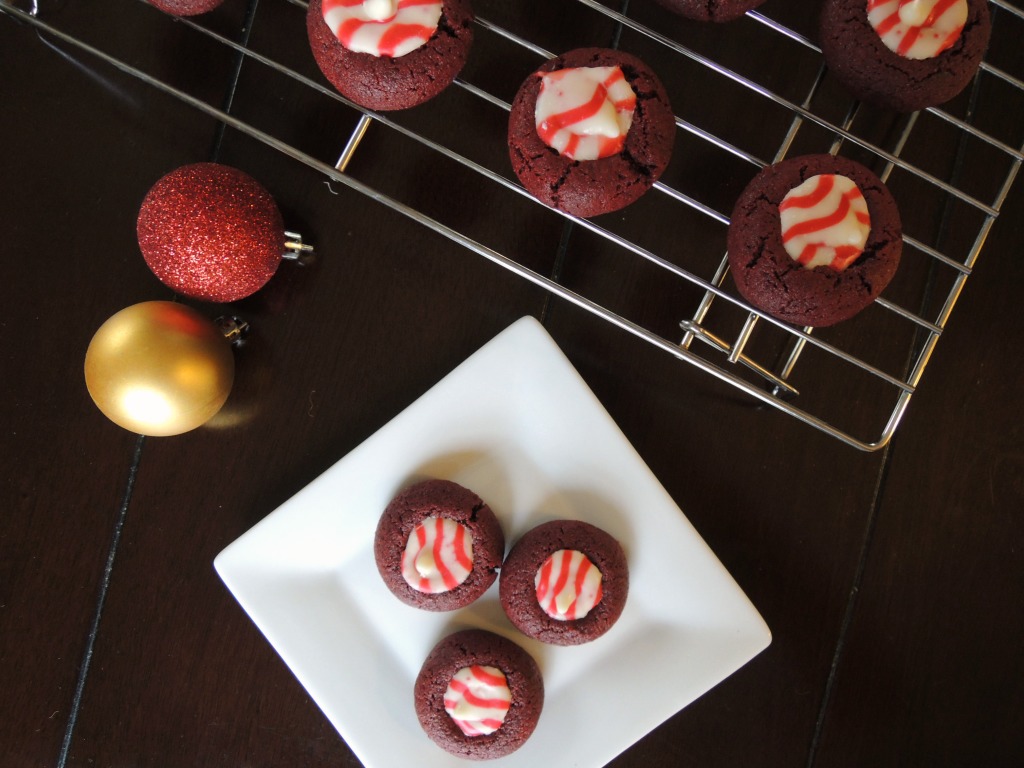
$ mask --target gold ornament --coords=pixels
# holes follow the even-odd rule
[[[102,412],[119,426],[144,435],[161,436],[180,434],[202,425],[219,411],[230,393],[234,375],[234,359],[229,342],[213,322],[189,307],[166,301],[150,301],[127,307],[109,318],[94,335],[85,357],[85,380],[91,397]]]

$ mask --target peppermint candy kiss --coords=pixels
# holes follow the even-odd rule
[[[968,16],[968,0],[868,0],[867,9],[869,23],[888,49],[906,58],[918,60],[933,58],[954,45],[959,38]]]
[[[434,594],[451,590],[463,583],[468,578],[473,566],[472,535],[466,527],[450,519],[439,517],[429,517],[420,522],[410,534],[402,560],[402,576],[412,588],[425,593]]]
[[[823,265],[841,271],[858,258],[863,251],[870,231],[870,219],[866,201],[856,184],[848,177],[832,174],[821,174],[810,178],[787,193],[779,207],[783,245],[790,257],[808,269]]]
[[[557,551],[547,558],[535,576],[536,596],[542,608],[549,617],[560,621],[564,621],[584,618],[594,606],[600,602],[602,595],[602,573],[581,551],[564,549]]]
[[[609,157],[622,151],[636,105],[636,96],[619,66],[570,68],[544,74],[535,110],[535,118],[538,135],[545,143],[566,158],[583,161]]]
[[[462,668],[454,675],[444,694],[444,704],[446,712],[465,735],[471,737],[492,734],[501,727],[509,710],[511,695],[505,674],[499,669],[491,666],[474,665]]]
[[[426,43],[436,32],[442,12],[442,3],[437,0],[323,0],[322,11],[324,21],[345,48],[356,53],[364,53],[377,57],[397,58],[412,52]]]

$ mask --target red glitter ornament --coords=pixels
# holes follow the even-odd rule
[[[153,6],[169,14],[177,16],[190,16],[205,13],[212,10],[222,4],[225,0],[146,0]]]
[[[286,238],[281,214],[271,195],[250,176],[232,167],[211,163],[200,163],[181,167],[160,179],[148,192],[142,204],[137,223],[138,240],[146,263],[161,281],[177,292],[198,299],[215,302],[230,302],[250,295],[261,288],[278,269],[285,247]]]

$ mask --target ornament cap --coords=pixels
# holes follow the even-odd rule
[[[285,249],[281,258],[295,261],[301,265],[308,264],[312,259],[314,254],[314,250],[313,246],[303,242],[302,234],[295,232],[286,230],[285,233],[286,240],[284,244]]]
[[[238,347],[243,344],[250,329],[250,324],[246,321],[236,316],[221,316],[214,321],[228,342],[233,346]]]

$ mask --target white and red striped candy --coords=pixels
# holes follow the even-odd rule
[[[407,583],[414,589],[423,593],[434,594],[448,591],[463,583],[469,575],[473,565],[472,534],[465,526],[450,519],[441,517],[429,517],[420,522],[410,534],[402,559],[402,574]]]
[[[470,737],[493,733],[503,724],[511,702],[511,694],[505,674],[495,667],[475,665],[460,669],[453,677],[445,691],[444,700],[445,710],[464,734]]]
[[[564,621],[584,618],[602,598],[602,573],[581,551],[564,549],[557,551],[545,560],[535,577],[536,598],[547,615],[554,619]]]
[[[539,137],[562,156],[574,160],[593,160],[617,154],[623,148],[636,105],[636,95],[618,66],[570,68],[544,74],[535,109],[535,121]]]
[[[783,244],[790,257],[808,269],[824,265],[840,271],[857,259],[863,250],[870,232],[870,219],[866,201],[856,184],[848,177],[832,174],[822,174],[810,178],[790,191],[779,206]]]
[[[442,12],[442,2],[438,0],[323,0],[322,11],[324,20],[343,46],[350,51],[369,54],[378,57],[401,57],[422,46],[436,31]]]
[[[868,21],[889,50],[906,58],[918,60],[932,58],[954,45],[960,35],[968,15],[968,0],[867,0],[867,11]]]

